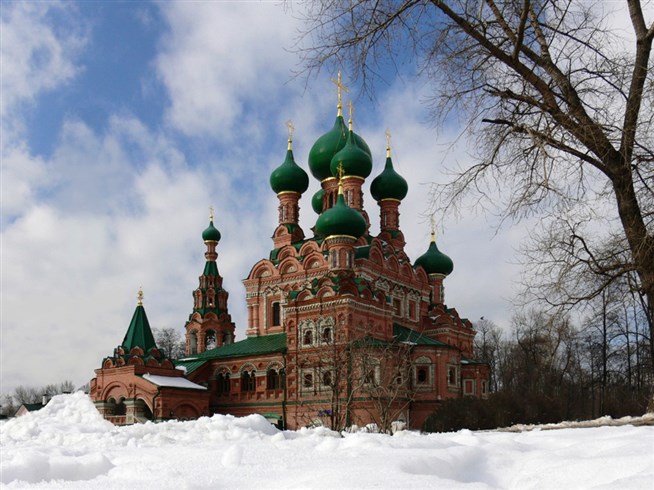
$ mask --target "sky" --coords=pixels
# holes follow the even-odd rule
[[[327,70],[308,77],[293,76],[302,67],[294,50],[301,25],[296,8],[269,2],[3,2],[1,8],[1,223],[1,392],[10,393],[17,385],[38,386],[68,380],[79,386],[89,381],[103,360],[123,340],[142,285],[146,310],[152,327],[182,329],[192,310],[192,296],[205,262],[201,233],[207,226],[210,205],[216,210],[215,224],[222,233],[218,261],[238,339],[245,338],[246,312],[243,283],[253,265],[273,248],[270,237],[277,223],[277,199],[267,182],[271,171],[285,159],[288,119],[294,121],[294,158],[308,172],[307,155],[315,139],[331,128],[336,112],[336,89]],[[373,234],[378,232],[378,207],[368,192],[371,179],[382,171],[385,157],[385,129],[391,129],[394,167],[409,182],[409,194],[400,207],[407,254],[414,260],[426,250],[430,241],[429,183],[447,181],[446,167],[470,164],[464,140],[454,144],[461,128],[447,125],[438,131],[429,123],[425,84],[407,72],[389,76],[373,101],[361,95],[347,66],[342,67],[344,83],[351,88],[344,101],[354,101],[354,130],[366,140],[373,153],[373,173],[364,186],[364,205],[371,218]],[[528,233],[529,223],[498,229],[494,217],[464,211],[459,217],[447,216],[436,223],[439,248],[454,260],[454,271],[446,281],[446,303],[474,322],[483,316],[508,330],[520,272],[515,251]],[[310,208],[310,198],[320,185],[314,178],[301,201],[300,224],[308,235],[317,217]]]
[[[615,420],[605,417],[583,424],[567,423],[533,427],[529,432],[514,426],[513,432],[462,430],[457,432],[422,435],[416,432],[398,431],[393,436],[363,432],[335,432],[322,427],[292,431],[279,431],[260,415],[237,418],[227,415],[216,415],[185,422],[173,421],[117,427],[104,420],[86,395],[79,393],[56,396],[41,410],[1,423],[0,441],[3,452],[0,470],[0,482],[4,488],[85,489],[153,488],[211,489],[220,488],[303,489],[430,489],[437,488],[474,490],[515,489],[558,490],[564,488],[650,490],[654,472],[652,445],[654,441],[653,415]]]

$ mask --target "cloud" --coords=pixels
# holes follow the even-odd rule
[[[275,4],[264,2],[258,4],[218,3],[195,3],[191,5],[177,2],[161,3],[162,14],[169,24],[170,32],[161,42],[162,49],[156,60],[156,69],[169,94],[170,102],[167,117],[172,126],[187,135],[204,135],[228,139],[247,130],[248,114],[260,112],[262,106],[281,103],[269,98],[278,96],[280,83],[286,81],[290,75],[289,68],[294,62],[292,55],[283,49],[291,43],[294,30],[294,20]]]
[[[2,41],[0,52],[2,67],[2,112],[3,124],[10,124],[7,118],[20,104],[33,103],[36,97],[44,92],[50,91],[72,79],[82,69],[75,64],[75,58],[86,42],[85,32],[73,23],[67,23],[66,28],[55,29],[50,21],[52,16],[70,16],[75,8],[72,4],[60,2],[9,2],[3,6],[1,19]]]

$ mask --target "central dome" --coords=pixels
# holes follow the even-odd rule
[[[356,210],[347,206],[344,200],[343,194],[339,193],[336,204],[331,208],[322,213],[318,219],[315,226],[316,231],[321,235],[327,238],[331,236],[349,236],[356,239],[360,237],[365,233],[367,225],[365,220],[361,214]]]
[[[348,135],[348,130],[342,115],[338,115],[331,130],[319,137],[312,147],[309,153],[309,167],[312,174],[315,178],[321,181],[334,176],[331,170],[331,161],[335,154],[345,147]],[[358,147],[370,156],[371,152],[366,142],[354,132],[353,137],[354,141]]]

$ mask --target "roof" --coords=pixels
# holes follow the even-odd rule
[[[450,347],[450,345],[424,335],[416,331],[395,323],[393,326],[393,334],[397,341],[402,342],[406,342],[417,345],[429,346]]]
[[[128,352],[135,347],[140,347],[146,354],[151,348],[156,347],[156,344],[144,308],[142,304],[138,304],[122,343],[122,347]]]
[[[40,402],[36,403],[25,403],[20,406],[24,407],[28,412],[37,411],[44,407],[44,405]]]
[[[244,340],[231,344],[227,344],[220,347],[191,356],[184,357],[175,361],[175,365],[186,367],[187,374],[193,372],[209,360],[280,352],[286,352],[286,333],[280,333],[248,338]]]
[[[155,375],[147,373],[142,376],[142,378],[158,386],[179,388],[190,389],[207,390],[207,388],[198,384],[192,382],[183,377],[178,377]]]

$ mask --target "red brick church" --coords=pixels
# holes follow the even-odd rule
[[[443,282],[453,270],[453,261],[438,249],[434,236],[425,253],[413,262],[404,251],[405,238],[400,226],[400,205],[408,190],[407,181],[394,170],[389,138],[385,169],[371,181],[370,192],[379,207],[380,233],[376,236],[369,235],[370,217],[364,208],[363,187],[372,170],[371,152],[365,141],[343,119],[339,92],[338,111],[333,127],[315,142],[308,156],[310,172],[322,185],[310,202],[318,217],[308,237],[299,225],[299,200],[310,184],[307,173],[295,163],[290,129],[286,159],[270,176],[271,187],[279,199],[279,218],[269,256],[255,263],[245,281],[248,321],[245,339],[237,342],[217,261],[220,234],[212,219],[203,234],[206,262],[193,296],[193,310],[186,324],[186,357],[174,360],[166,358],[156,346],[141,299],[121,345],[103,361],[91,383],[91,396],[103,416],[119,424],[146,420],[187,419],[218,413],[241,415],[260,413],[281,427],[294,428],[320,424],[335,428],[374,423],[385,429],[398,422],[418,429],[443,400],[464,396],[485,397],[488,389],[488,366],[473,359],[474,330],[471,322],[446,306]]]

